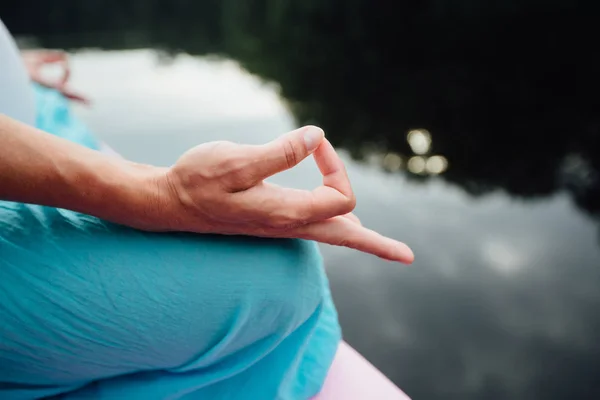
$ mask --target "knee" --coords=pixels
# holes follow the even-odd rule
[[[51,235],[40,235],[36,244],[38,253],[45,255],[19,264],[14,279],[26,279],[30,287],[21,296],[9,282],[1,282],[0,287],[6,296],[14,293],[14,301],[33,318],[39,314],[43,321],[32,328],[25,317],[13,321],[12,330],[26,333],[14,338],[12,349],[31,348],[52,362],[35,362],[45,380],[36,383],[80,381],[142,370],[182,366],[196,360],[205,365],[266,339],[274,343],[282,340],[317,313],[328,292],[321,256],[315,243],[301,240],[274,240],[257,238],[175,234],[155,235],[109,226],[79,225],[65,219],[64,223],[53,222]],[[9,368],[15,374],[19,364],[25,377],[28,373],[36,356],[33,351],[30,358],[22,357]],[[46,340],[47,332],[53,332],[57,338],[68,340],[70,349],[67,353],[61,344]],[[30,256],[31,252],[18,252],[16,258]]]
[[[188,274],[188,282],[179,288],[187,303],[183,309],[178,310],[179,315],[185,315],[186,334],[182,337],[178,325],[184,322],[183,318],[169,329],[176,328],[167,337],[180,337],[179,344],[186,344],[181,347],[171,345],[165,359],[170,360],[162,366],[182,371],[208,366],[236,353],[253,354],[248,359],[259,359],[303,325],[308,331],[312,330],[311,324],[316,325],[324,302],[328,299],[328,285],[321,256],[316,243],[300,240],[276,240],[242,237],[218,237],[213,240],[205,238],[201,243],[200,254],[204,254],[204,264],[196,263],[193,274]],[[184,271],[177,269],[174,273],[183,277]]]
[[[257,260],[256,270],[251,279],[254,297],[253,301],[256,317],[272,318],[275,332],[286,334],[293,330],[310,318],[322,303],[327,292],[327,284],[321,256],[316,243],[300,240],[275,240],[263,249],[262,262]]]

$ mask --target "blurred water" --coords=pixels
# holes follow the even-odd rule
[[[600,393],[596,378],[600,365],[600,289],[600,255],[598,227],[593,218],[579,210],[568,195],[560,191],[540,199],[520,200],[499,191],[473,198],[457,186],[435,177],[424,183],[407,178],[407,174],[388,174],[376,163],[352,161],[346,152],[341,150],[359,201],[356,212],[366,226],[410,244],[417,256],[414,265],[405,267],[346,249],[326,246],[322,248],[346,339],[415,399],[591,398]],[[82,51],[73,56],[73,87],[92,96],[93,108],[76,110],[99,136],[125,156],[136,161],[169,166],[184,151],[197,144],[215,139],[261,144],[297,126],[275,84],[268,85],[243,70],[234,61],[180,56],[168,65],[159,64],[153,51]],[[307,189],[319,183],[319,173],[310,159],[274,179],[277,183]]]

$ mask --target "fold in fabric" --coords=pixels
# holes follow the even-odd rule
[[[209,235],[147,233],[108,223],[93,217],[60,209],[0,201],[0,372],[0,399],[28,399],[52,396],[67,399],[91,398],[108,399],[308,399],[320,390],[341,339],[341,333],[320,254],[316,244],[310,241]],[[54,91],[35,86],[38,128],[92,148],[99,148],[99,142],[70,112],[66,101]]]

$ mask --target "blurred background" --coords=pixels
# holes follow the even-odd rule
[[[76,110],[97,135],[126,157],[141,162],[169,165],[185,150],[202,142],[220,139],[259,144],[307,122],[321,126],[345,159],[358,199],[357,214],[367,226],[411,245],[417,257],[413,266],[403,267],[346,249],[322,247],[345,339],[414,399],[600,399],[600,273],[600,62],[593,49],[598,37],[599,2],[569,0],[246,0],[22,0],[0,4],[0,16],[23,47],[62,48],[72,52],[73,87],[90,96],[94,106]],[[319,175],[311,160],[275,179],[289,186],[308,188],[318,185]]]

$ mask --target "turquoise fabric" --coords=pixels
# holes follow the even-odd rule
[[[95,149],[99,149],[99,142],[89,129],[78,119],[74,116],[70,109],[69,104],[59,92],[34,84],[34,88],[36,111],[36,126],[41,129],[90,148]]]
[[[208,235],[146,233],[115,225],[90,216],[59,209],[0,201],[0,398],[10,400],[55,396],[64,399],[306,399],[318,393],[334,356],[341,334],[319,251],[315,243],[301,240],[284,240]],[[83,125],[72,116],[65,100],[54,92],[36,86],[39,115],[37,120],[40,128],[93,148],[99,143]]]

